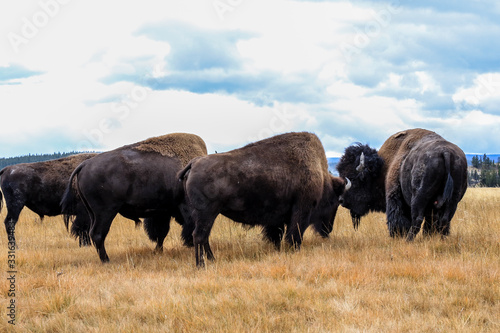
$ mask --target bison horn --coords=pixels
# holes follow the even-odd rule
[[[360,156],[360,162],[358,166],[356,167],[356,171],[360,172],[364,170],[365,164],[365,156],[363,152],[362,152]]]
[[[352,185],[350,180],[348,180],[350,179],[346,177],[346,182],[347,182],[345,187],[345,191],[349,190],[350,189]]]

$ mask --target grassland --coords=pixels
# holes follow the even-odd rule
[[[325,241],[308,230],[301,251],[286,250],[278,252],[261,238],[259,229],[246,229],[222,217],[215,223],[210,240],[217,260],[200,271],[194,267],[194,250],[181,245],[179,225],[173,223],[162,254],[154,254],[152,244],[141,229],[135,229],[132,221],[117,217],[105,242],[112,263],[101,265],[94,248],[80,248],[68,234],[60,217],[47,218],[41,223],[33,213],[26,209],[21,216],[16,233],[19,243],[16,253],[16,330],[30,332],[336,332],[500,332],[500,189],[469,189],[452,222],[451,236],[446,239],[417,237],[414,243],[389,239],[383,214],[372,214],[364,218],[358,231],[354,232],[347,210],[340,208],[331,237]],[[8,276],[6,235],[2,230],[0,259],[3,275],[0,293],[0,331],[14,330],[6,314],[10,300]],[[1,215],[2,221],[5,216],[5,207]]]

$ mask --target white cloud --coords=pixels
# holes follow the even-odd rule
[[[161,2],[150,0],[140,2],[40,0],[0,3],[0,70],[0,104],[3,127],[0,133],[0,155],[44,152],[48,149],[68,150],[84,147],[107,149],[168,132],[186,131],[200,134],[213,150],[224,150],[240,146],[255,138],[293,130],[309,130],[319,134],[330,154],[339,154],[346,145],[359,141],[379,145],[392,133],[405,128],[424,126],[462,144],[465,151],[480,149],[491,152],[500,151],[500,142],[491,139],[487,131],[499,131],[500,76],[497,66],[498,47],[490,42],[500,30],[500,26],[483,6],[472,7],[448,2],[444,5],[396,2],[400,7],[362,1],[256,1],[224,2],[233,6],[220,17],[212,1],[180,1]],[[8,81],[2,80],[2,66],[17,66],[28,74]],[[175,31],[177,40],[166,38],[164,22],[181,22],[176,27],[186,27]],[[12,32],[28,40],[16,52],[7,38]],[[30,39],[23,36],[23,25],[38,23],[37,32]],[[342,51],[341,45],[353,45],[355,52],[349,60]],[[58,147],[55,138],[47,141],[39,139],[49,134],[62,139]],[[45,9],[46,4],[60,3],[56,12]],[[38,21],[44,14],[49,18],[43,25]]]
[[[453,96],[453,101],[456,103],[466,103],[476,107],[482,104],[488,104],[494,101],[497,105],[500,100],[500,73],[495,72],[493,73],[487,73],[479,75],[474,79],[472,86],[466,88],[464,87],[459,89]],[[500,115],[500,110],[496,112]]]
[[[185,132],[196,133],[206,140],[211,151],[223,151],[235,145],[242,145],[250,142],[268,127],[271,131],[277,129],[289,130],[286,123],[282,125],[272,121],[274,114],[274,109],[267,107],[257,107],[249,103],[230,96],[220,96],[213,94],[206,94],[200,95],[183,91],[154,91],[148,90],[143,100],[132,103],[121,102],[102,104],[108,110],[101,110],[102,118],[97,121],[90,127],[85,129],[84,141],[105,150],[115,148],[123,144],[124,136],[131,142],[142,140],[148,137],[174,132]],[[108,124],[114,123],[114,128],[100,127],[101,122]]]

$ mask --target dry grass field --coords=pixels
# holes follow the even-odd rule
[[[359,231],[354,231],[347,210],[340,208],[331,237],[325,241],[308,229],[301,251],[286,250],[279,252],[262,239],[258,228],[246,229],[222,217],[216,221],[210,238],[216,259],[200,270],[195,267],[194,250],[181,245],[179,225],[173,223],[162,254],[153,254],[153,246],[142,229],[135,229],[133,222],[119,217],[114,222],[106,242],[111,263],[102,265],[94,248],[79,248],[76,241],[69,236],[60,217],[46,218],[41,224],[35,214],[25,209],[17,226],[16,275],[15,285],[16,331],[29,332],[338,332],[500,332],[500,189],[469,189],[452,222],[451,235],[447,239],[418,237],[413,243],[389,239],[383,214],[371,214],[363,219]],[[1,227],[0,260],[3,273],[0,297],[1,312],[0,331],[13,331],[13,326],[8,323],[9,290],[6,235]],[[2,222],[6,214],[5,206],[1,214]]]

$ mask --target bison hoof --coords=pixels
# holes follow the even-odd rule
[[[109,257],[106,255],[107,256],[103,257],[100,258],[101,262],[101,263],[105,264],[110,262]]]

